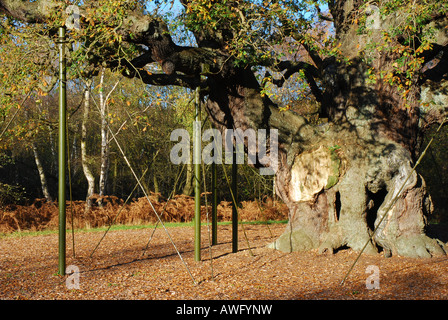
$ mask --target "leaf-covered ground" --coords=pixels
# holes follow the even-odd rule
[[[58,256],[58,234],[0,238],[0,299],[217,299],[221,300],[236,299],[401,299],[448,299],[448,258],[412,259],[399,257],[385,258],[380,254],[373,256],[362,256],[343,286],[339,285],[358,254],[350,250],[342,250],[332,255],[320,255],[316,252],[298,253],[284,253],[265,247],[285,230],[285,224],[275,224],[268,227],[264,225],[244,225],[247,240],[240,225],[239,251],[232,254],[231,225],[219,225],[218,244],[209,249],[206,226],[202,231],[203,239],[202,262],[194,262],[193,227],[168,228],[169,233],[181,254],[183,261],[179,257],[164,230],[157,228],[146,252],[143,251],[154,229],[123,230],[109,232],[93,256],[89,256],[104,232],[75,233],[75,259],[73,255],[71,234],[67,234],[67,265],[75,265],[79,270],[79,289],[67,289],[67,279],[73,280],[74,276],[57,276]],[[371,284],[373,273],[367,272],[370,265],[378,266],[379,289],[367,289],[366,282]]]

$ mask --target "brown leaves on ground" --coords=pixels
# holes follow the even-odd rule
[[[86,212],[85,201],[79,201],[67,202],[67,225],[70,229],[73,223],[75,229],[93,228],[107,226],[114,224],[136,225],[154,223],[158,221],[154,209],[164,222],[187,222],[192,221],[194,214],[194,198],[189,196],[177,195],[168,200],[157,194],[151,193],[149,197],[151,204],[144,198],[133,199],[126,204],[123,200],[113,196],[100,197],[96,196],[92,197],[94,205]],[[5,233],[28,230],[34,231],[54,229],[58,229],[58,217],[59,211],[57,203],[50,203],[43,199],[37,199],[30,205],[10,205],[0,210],[0,232]],[[240,202],[239,221],[251,221],[282,220],[287,219],[288,211],[286,205],[278,201],[274,202],[271,198],[266,198],[263,202],[251,201],[244,201]],[[218,221],[230,221],[232,213],[232,203],[227,201],[223,201],[218,204]],[[211,203],[208,202],[207,208],[204,204],[201,208],[202,221],[206,221],[207,211],[211,215]]]
[[[240,224],[239,231],[239,252],[232,253],[231,226],[219,226],[218,235],[219,244],[209,248],[206,225],[202,230],[202,262],[194,262],[193,227],[168,228],[169,232],[188,268],[184,265],[163,229],[157,228],[146,251],[144,250],[154,229],[110,231],[92,257],[91,252],[102,236],[102,232],[75,233],[75,259],[73,255],[71,235],[67,235],[67,265],[73,265],[79,268],[79,289],[68,289],[65,281],[74,275],[64,277],[56,275],[58,263],[58,244],[57,235],[9,237],[0,239],[0,299],[221,299],[389,299],[448,299],[448,258],[416,259],[393,257],[388,259],[380,255],[363,255],[342,287],[340,283],[357,256],[353,250],[342,250],[332,255],[320,255],[316,252],[286,253],[266,248],[266,244],[270,243],[284,231],[286,225],[244,225],[247,241]],[[367,289],[366,284],[372,275],[368,270],[369,265],[378,266],[379,275],[379,289]],[[190,276],[188,269],[196,282]]]

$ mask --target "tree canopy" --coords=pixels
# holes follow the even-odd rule
[[[366,71],[370,81],[399,88],[404,107],[411,108],[421,98],[414,84],[438,80],[443,74],[446,56],[447,30],[447,3],[440,1],[419,1],[389,0],[377,2],[365,1],[297,1],[238,1],[188,0],[176,1],[93,1],[73,2],[50,0],[25,1],[17,0],[1,0],[0,9],[3,14],[1,30],[3,84],[4,88],[3,107],[15,93],[26,94],[26,88],[34,88],[47,93],[56,83],[56,28],[67,23],[78,26],[69,32],[68,64],[71,78],[81,77],[88,78],[97,73],[102,65],[130,78],[138,78],[150,85],[176,85],[191,88],[200,85],[205,96],[210,88],[210,82],[217,76],[225,78],[237,73],[238,69],[251,69],[257,73],[261,93],[270,86],[282,87],[292,75],[306,87],[300,95],[311,95],[319,103],[322,99],[325,81],[331,81],[323,65],[332,57],[348,61],[357,58],[365,60],[369,66]],[[435,109],[431,99],[425,95],[420,107],[432,115],[427,118],[427,125],[440,118],[440,108]],[[378,55],[388,58],[378,59]]]

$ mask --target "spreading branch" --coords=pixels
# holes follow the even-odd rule
[[[0,0],[0,12],[8,16],[27,23],[43,23],[48,21],[51,15],[61,4],[61,3],[57,1],[47,0],[25,1],[9,0]]]
[[[311,91],[315,97],[318,102],[322,102],[322,92],[317,84],[315,79],[319,79],[319,71],[316,67],[311,64],[301,61],[297,62],[287,61],[282,61],[271,68],[275,71],[280,72],[285,71],[279,79],[273,79],[272,83],[278,87],[282,87],[285,82],[293,75],[298,72],[303,71],[307,82],[310,87]],[[264,78],[270,77],[269,71]]]
[[[333,18],[330,17],[325,15],[321,12],[320,6],[317,4],[316,3],[315,7],[317,11],[318,15],[319,18],[326,21],[332,22],[334,21]]]

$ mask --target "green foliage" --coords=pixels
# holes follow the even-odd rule
[[[264,0],[244,1],[227,0],[223,1],[215,0],[196,0],[188,3],[183,16],[187,28],[193,31],[204,31],[221,34],[222,46],[233,58],[235,65],[242,67],[262,65],[273,60],[281,59],[283,54],[278,46],[284,44],[292,32],[304,34],[302,41],[314,44],[306,35],[313,27],[313,15],[309,10],[307,1],[268,1]],[[297,50],[292,48],[290,53]]]
[[[124,58],[129,59],[139,51],[136,46],[128,42],[123,42],[123,36],[119,31],[129,12],[144,10],[142,1],[134,1],[116,0],[114,1],[97,1],[95,6],[88,6],[84,8],[83,15],[83,27],[78,30],[69,31],[70,41],[80,46],[75,51],[71,60],[71,68],[73,71],[78,70],[87,63],[111,61],[118,60]]]
[[[25,188],[24,188],[20,186],[15,186],[7,184],[1,183],[0,181],[0,207],[4,206],[5,204],[18,203],[22,202],[26,199],[25,194]]]
[[[108,124],[139,177],[148,167],[149,169],[142,182],[149,191],[155,191],[154,177],[158,180],[159,190],[163,196],[169,196],[182,167],[172,164],[170,160],[170,133],[177,128],[186,128],[192,135],[192,124],[194,113],[193,95],[189,90],[177,87],[152,87],[142,85],[139,79],[128,79],[124,78],[106,100]],[[26,187],[26,194],[30,199],[40,197],[40,183],[31,148],[32,141],[36,144],[50,185],[50,191],[55,197],[55,178],[57,174],[57,124],[58,118],[57,91],[51,91],[47,96],[32,95],[18,112],[4,136],[1,145],[4,152],[13,153],[17,163],[12,163],[12,158],[1,158],[5,171],[15,167],[13,175],[2,175],[1,185],[2,201],[9,203],[23,200],[25,194],[23,188],[15,185],[16,181]],[[67,85],[68,107],[68,143],[73,199],[85,199],[87,184],[81,167],[80,130],[84,105],[83,97],[84,85],[80,80],[70,80]],[[87,125],[87,163],[95,177],[99,177],[100,167],[100,144],[99,77],[94,77],[92,85],[90,107],[90,114]],[[136,183],[113,139],[110,139],[109,193],[124,199],[129,195]],[[241,200],[251,199],[272,193],[272,178],[260,177],[256,171],[245,166],[241,166],[239,192]],[[220,197],[227,200],[231,199],[222,168],[218,168]],[[106,71],[104,78],[103,95],[107,95],[116,83],[116,74]],[[179,178],[176,191],[181,192],[186,179],[186,169]],[[211,167],[206,165],[207,182],[211,181]],[[139,188],[132,197],[140,197],[144,194]],[[8,116],[3,124],[13,118]],[[204,122],[206,117],[203,111]]]
[[[14,162],[12,158],[6,154],[4,153],[0,153],[0,169],[7,165],[13,164]]]
[[[365,1],[365,5],[360,8],[360,14],[354,19],[354,23],[358,25],[358,34],[366,33],[369,37],[369,42],[366,47],[366,56],[371,56],[374,52],[390,59],[387,65],[383,63],[377,70],[369,69],[368,79],[373,82],[380,81],[397,88],[406,106],[409,107],[415,98],[412,88],[418,83],[425,61],[424,56],[428,51],[433,49],[436,31],[436,25],[430,23],[434,17],[439,15],[443,16],[448,13],[448,3],[444,1],[415,1],[411,2],[402,0],[385,0],[380,2],[379,9],[379,18],[382,24],[386,23],[387,27],[381,26],[381,38],[373,37],[374,30],[370,30],[367,24],[370,1]]]
[[[22,202],[25,198],[25,189],[20,186],[7,184],[0,182],[0,208],[6,204],[13,203],[17,203]],[[6,166],[13,165],[14,163],[13,159],[5,153],[0,153],[0,170]]]

